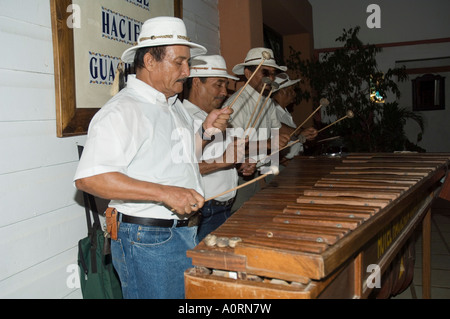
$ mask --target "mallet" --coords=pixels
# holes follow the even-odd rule
[[[354,113],[350,110],[348,110],[345,116],[330,124],[323,128],[319,130],[318,129],[318,134],[319,133],[330,127],[347,118],[352,118],[354,117]]]
[[[271,80],[267,77],[262,78],[262,80],[264,84],[262,90],[261,90],[257,101],[255,105],[250,118],[246,126],[245,131],[246,132],[250,125],[252,121],[259,104],[260,101],[266,86],[271,84]]]
[[[276,90],[279,88],[279,84],[275,82],[271,82],[270,85],[271,85],[271,89],[268,95],[265,100],[265,101],[260,110],[257,117],[253,123],[252,127],[255,128],[256,125],[264,109],[274,90]]]
[[[322,98],[321,100],[320,98],[320,103],[319,107],[316,108],[307,119],[294,130],[290,135],[290,137],[292,137],[315,113],[321,109],[321,107],[326,107],[330,104],[329,103],[328,99],[324,98]]]
[[[262,59],[261,61],[251,76],[244,85],[241,89],[237,96],[235,98],[230,105],[226,106],[226,108],[230,108],[233,107],[234,104],[245,88],[249,83],[259,69],[265,61],[271,58],[271,56],[269,52],[267,51],[263,51],[261,55],[262,55]]]
[[[247,186],[255,182],[264,178],[269,175],[277,175],[279,174],[279,170],[278,166],[270,166],[268,172],[256,178],[238,186],[223,192],[219,194],[209,198],[205,200],[205,202],[209,201],[226,194],[233,191]]]

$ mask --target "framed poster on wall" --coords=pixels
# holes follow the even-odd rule
[[[111,97],[111,88],[122,53],[128,48],[136,43],[142,25],[147,19],[158,16],[176,16],[182,18],[182,0],[51,0],[51,11],[55,77],[55,92],[57,131],[57,137],[66,137],[86,134],[90,121],[95,114]]]

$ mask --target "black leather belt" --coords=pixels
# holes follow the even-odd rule
[[[174,223],[174,220],[168,219],[162,219],[148,218],[131,216],[119,213],[119,221],[121,217],[121,222],[146,226],[167,227],[165,228],[173,227]],[[197,213],[188,219],[180,220],[176,220],[176,227],[189,227],[198,226],[200,221],[201,215]]]
[[[220,206],[228,206],[232,204],[234,200],[234,198],[232,198],[226,201],[221,201],[211,200],[211,205]]]

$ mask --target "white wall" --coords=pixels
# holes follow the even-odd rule
[[[78,162],[77,144],[83,145],[86,137],[56,138],[56,127],[53,52],[49,0],[0,0],[0,40],[2,47],[0,54],[0,198],[1,205],[0,218],[0,298],[81,298],[81,290],[68,287],[66,283],[72,273],[67,272],[67,267],[76,263],[77,243],[87,233],[84,211],[79,196],[71,182]],[[201,40],[204,36],[207,41],[199,41],[211,51],[219,52],[218,43],[218,33],[217,0],[205,1],[190,1],[183,1],[190,11],[185,12],[189,34],[195,33],[194,38]],[[208,19],[200,19],[200,12],[208,11]],[[213,35],[217,29],[217,41]]]
[[[423,111],[419,113],[423,115],[425,122],[425,131],[423,135],[423,140],[417,144],[428,151],[426,152],[450,152],[450,143],[449,139],[450,135],[450,101],[450,72],[438,73],[445,78],[446,104],[446,110]],[[399,84],[400,90],[404,93],[399,100],[400,105],[412,105],[412,86],[410,81]],[[420,130],[416,122],[408,121],[405,127],[405,131],[410,140],[415,140]],[[409,79],[414,79],[425,74],[412,74]]]
[[[445,38],[450,36],[450,22],[448,18],[450,10],[450,1],[446,0],[343,0],[336,1],[319,0],[309,0],[313,8],[314,38],[315,49],[327,48],[339,46],[335,39],[342,34],[342,29],[353,27],[357,25],[361,26],[360,37],[364,42],[373,43],[390,43],[428,39]],[[369,4],[378,4],[381,10],[381,29],[369,29],[365,23],[370,14],[366,12]]]
[[[343,28],[348,29],[357,25],[361,27],[359,37],[364,43],[377,44],[388,44],[415,41],[450,38],[450,20],[448,16],[450,9],[450,0],[430,0],[426,1],[418,0],[341,0],[337,1],[317,0],[309,0],[313,8],[314,37],[315,49],[331,48],[341,46],[335,39],[342,34]],[[450,42],[395,46],[384,47],[382,52],[376,57],[380,71],[396,67],[396,61],[428,59],[450,56]],[[447,85],[446,96],[446,110],[421,112],[425,122],[425,131],[422,142],[418,144],[429,152],[450,152],[450,125],[446,124],[450,122],[450,92]],[[366,20],[372,12],[366,13],[369,4],[379,4],[381,11],[381,29],[371,29],[367,27]],[[418,76],[413,74],[408,82],[400,83],[402,96],[399,100],[400,106],[412,109],[411,86],[410,80]],[[407,135],[411,141],[416,142],[418,127],[414,122],[408,121],[406,128]]]
[[[76,193],[71,181],[78,160],[76,144],[83,141],[84,137],[78,138],[60,139],[56,138],[56,119],[55,112],[52,40],[49,1],[18,1],[0,0],[0,40],[2,47],[0,54],[0,141],[2,148],[0,159],[0,200],[2,206],[0,216],[0,298],[76,298],[80,296],[79,290],[70,289],[66,284],[66,280],[69,275],[66,271],[68,265],[76,262],[76,250],[77,240],[86,235],[86,229],[83,210],[75,201]]]

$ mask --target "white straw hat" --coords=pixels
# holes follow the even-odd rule
[[[202,55],[191,59],[190,73],[190,77],[222,77],[232,79],[237,81],[239,78],[228,74],[227,71],[226,63],[223,57],[219,55]]]
[[[144,22],[138,40],[138,44],[124,51],[121,60],[127,63],[132,63],[137,49],[145,47],[149,47],[169,45],[185,45],[191,48],[191,57],[194,56],[204,54],[207,52],[206,48],[198,44],[191,42],[187,35],[185,24],[181,19],[174,17],[155,17],[157,18],[152,18]]]
[[[278,73],[274,80],[279,86],[280,87],[276,90],[275,91],[291,86],[301,81],[299,80],[301,79],[292,80],[290,79],[288,74],[286,73],[280,73],[279,75]]]
[[[265,60],[262,65],[276,68],[284,72],[288,68],[285,66],[278,66],[274,58],[273,50],[266,48],[253,48],[249,50],[243,63],[237,64],[232,70],[235,74],[239,75],[243,75],[245,66],[259,65],[259,64],[263,58],[263,52],[265,51],[270,54],[270,58]]]

